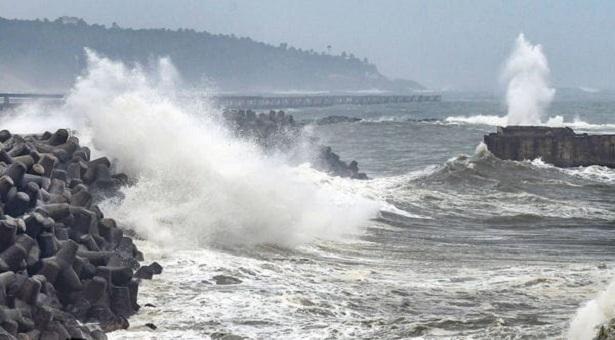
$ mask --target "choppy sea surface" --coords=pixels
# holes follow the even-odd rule
[[[378,202],[381,209],[358,228],[332,240],[321,236],[294,246],[274,244],[248,245],[210,244],[206,246],[170,249],[145,239],[139,242],[148,260],[158,260],[164,267],[163,274],[143,284],[140,293],[141,311],[131,319],[131,329],[110,334],[112,338],[201,339],[227,333],[254,339],[503,339],[566,338],[577,309],[600,293],[615,275],[615,171],[600,166],[559,170],[539,160],[516,162],[496,159],[480,145],[483,135],[495,131],[506,111],[499,99],[481,98],[445,98],[443,102],[394,105],[352,106],[291,110],[296,120],[308,120],[334,115],[357,117],[363,121],[309,127],[311,132],[346,160],[355,159],[371,180],[357,181],[330,177],[303,166],[292,170],[320,185]],[[615,133],[615,100],[603,99],[556,101],[549,110],[550,125],[571,125],[577,132]],[[214,275],[229,275],[242,281],[238,284],[216,285]],[[270,225],[270,234],[285,229],[287,225]],[[309,205],[307,213],[319,213],[319,205]],[[154,331],[142,325],[150,321],[159,327]]]

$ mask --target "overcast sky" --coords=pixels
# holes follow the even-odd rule
[[[560,87],[583,87],[615,89],[615,1],[568,0],[546,1],[474,1],[353,0],[146,0],[108,0],[100,1],[78,0],[0,0],[0,16],[8,18],[54,18],[65,15],[82,17],[89,23],[109,24],[116,22],[123,27],[146,28],[155,27],[190,28],[218,33],[232,33],[277,45],[282,42],[305,49],[326,50],[326,45],[332,45],[334,52],[349,51],[362,58],[367,56],[386,76],[413,79],[435,89],[476,90],[499,90],[499,73],[518,33],[523,32],[530,41],[542,44],[551,65],[553,83]]]

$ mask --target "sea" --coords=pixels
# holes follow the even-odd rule
[[[62,107],[45,110],[32,105],[3,120],[3,127],[20,131],[68,127],[97,154],[111,157],[117,169],[138,180],[136,185],[122,189],[122,195],[99,202],[104,213],[134,233],[147,262],[158,261],[164,268],[163,273],[141,284],[139,294],[140,311],[130,319],[130,328],[108,334],[114,339],[592,339],[599,326],[615,316],[615,286],[608,286],[615,275],[615,170],[597,166],[560,169],[540,160],[512,161],[496,159],[482,143],[483,136],[506,124],[507,106],[500,95],[444,93],[441,102],[294,109],[286,110],[298,121],[308,122],[332,115],[360,118],[357,122],[304,126],[306,139],[330,146],[344,160],[355,160],[370,179],[362,181],[330,176],[313,168],[310,162],[290,162],[287,155],[266,153],[252,141],[237,136],[219,121],[219,110],[207,101],[187,101],[169,94],[174,85],[172,64],[162,59],[154,73],[129,67],[91,54],[87,73],[78,79]],[[564,95],[555,99],[543,116],[544,125],[569,126],[579,133],[615,133],[615,97],[595,94]]]

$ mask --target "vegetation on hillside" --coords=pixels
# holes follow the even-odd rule
[[[85,66],[84,48],[88,47],[110,58],[147,64],[159,56],[170,57],[186,82],[197,86],[205,84],[227,91],[239,91],[262,92],[280,90],[324,90],[335,91],[377,89],[400,91],[420,88],[419,84],[412,81],[389,80],[378,72],[377,68],[366,59],[360,59],[351,54],[330,55],[324,52],[306,51],[283,44],[275,46],[255,41],[249,38],[195,31],[191,29],[141,29],[121,28],[115,24],[110,27],[95,24],[91,25],[79,18],[64,17],[53,20],[11,20],[0,18],[0,90],[26,88],[56,90],[68,88]]]

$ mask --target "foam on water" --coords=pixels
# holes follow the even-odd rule
[[[615,132],[615,124],[597,124],[586,122],[577,117],[571,121],[566,121],[563,116],[557,115],[556,116],[550,117],[544,122],[536,124],[537,125],[553,127],[569,127],[577,131],[606,132]],[[474,116],[451,116],[446,118],[445,121],[448,124],[486,125],[487,126],[508,126],[508,116],[486,115],[476,115]]]
[[[295,168],[288,166],[280,159],[265,156],[255,144],[234,138],[219,122],[219,113],[206,103],[185,105],[174,98],[176,73],[171,63],[163,58],[149,73],[142,67],[131,68],[89,52],[87,72],[77,80],[64,105],[43,119],[35,107],[27,109],[22,114],[4,121],[3,126],[21,132],[27,130],[40,132],[42,128],[70,127],[77,130],[81,139],[115,160],[120,170],[138,179],[137,185],[123,189],[124,198],[118,202],[107,202],[103,208],[106,214],[117,219],[148,239],[185,246],[214,242],[227,244],[240,243],[256,244],[271,243],[290,246],[317,238],[335,238],[347,233],[354,233],[378,212],[378,204],[354,194],[341,192],[334,181],[324,186],[318,181],[329,176],[313,171],[316,180],[308,178]]]
[[[546,163],[540,158],[526,162],[534,166],[539,168],[552,169],[564,173],[568,175],[582,178],[587,180],[609,184],[615,184],[615,169],[607,168],[609,167],[595,165],[584,167],[583,166],[574,168],[562,168]]]
[[[596,336],[599,327],[615,317],[615,280],[609,284],[607,288],[596,297],[580,307],[570,324],[567,336],[569,340],[579,340],[592,339]]]
[[[455,124],[474,124],[479,125],[502,126],[506,126],[508,121],[507,117],[505,116],[502,117],[493,115],[477,115],[475,116],[455,116],[447,117],[445,120],[446,123]]]

